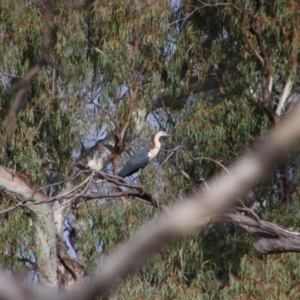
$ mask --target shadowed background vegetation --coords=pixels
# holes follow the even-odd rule
[[[64,181],[73,171],[74,163],[87,156],[98,157],[103,162],[101,170],[111,174],[116,173],[134,151],[143,146],[151,146],[154,133],[160,129],[173,135],[163,140],[163,149],[153,163],[127,180],[143,187],[167,206],[182,201],[215,175],[241,155],[255,147],[269,129],[278,126],[280,119],[299,98],[300,5],[298,1],[268,0],[231,0],[227,2],[190,0],[182,1],[99,1],[95,0],[55,1],[47,5],[47,1],[0,0],[0,100],[1,139],[0,164],[14,170],[34,189],[42,188],[46,196],[55,196],[72,188]],[[266,255],[259,254],[252,246],[253,238],[232,224],[221,223],[174,241],[157,254],[139,273],[126,278],[112,299],[299,299],[299,258],[297,253]],[[57,256],[50,258],[57,261],[57,286],[63,289],[71,289],[71,283],[89,277],[113,249],[133,235],[139,226],[144,226],[158,214],[157,209],[134,199],[111,198],[87,201],[79,196],[72,201],[68,200],[47,204],[55,221],[56,246]],[[281,159],[262,181],[258,182],[243,202],[265,220],[299,231],[299,143],[292,153]],[[0,215],[0,267],[35,284],[45,275],[38,264],[41,256],[39,237],[33,225],[39,212],[25,205]],[[0,211],[17,204],[20,197],[2,188],[0,192]],[[116,188],[95,181],[89,191],[108,193]],[[278,105],[287,81],[291,82],[283,109],[277,114]],[[21,89],[27,88],[14,117],[10,117]],[[41,67],[27,86],[24,79],[37,65]],[[51,16],[49,36],[45,32],[47,12]],[[47,232],[47,224],[39,219],[39,226]],[[84,174],[71,183],[75,184],[87,178]],[[43,48],[45,36],[49,38],[49,47]],[[185,147],[174,151],[172,156],[170,150],[180,146]],[[103,148],[97,148],[100,143],[108,143]],[[60,182],[56,187],[44,186]]]

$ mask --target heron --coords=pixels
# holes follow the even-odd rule
[[[154,138],[154,143],[155,147],[152,149],[142,149],[140,150],[128,160],[124,167],[119,171],[118,176],[124,178],[131,175],[135,173],[140,169],[145,167],[158,153],[160,151],[161,143],[159,139],[163,136],[170,136],[169,134],[163,131],[158,131],[160,132],[157,132]]]

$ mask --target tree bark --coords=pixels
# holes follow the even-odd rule
[[[40,282],[47,288],[54,289],[58,288],[57,275],[57,266],[56,243],[56,227],[52,211],[52,207],[51,203],[44,203],[35,207],[35,201],[40,201],[46,198],[45,194],[40,191],[37,192],[31,188],[29,184],[24,181],[14,170],[1,166],[0,167],[0,187],[18,198],[25,199],[31,199],[31,202],[27,202],[26,205],[30,210],[34,229],[36,242],[38,246],[38,249],[35,254],[36,258],[36,263],[38,267],[38,274]]]

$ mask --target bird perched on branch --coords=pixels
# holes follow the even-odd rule
[[[161,144],[159,139],[163,136],[168,136],[170,135],[163,131],[160,131],[155,135],[154,140],[155,147],[152,149],[143,149],[139,151],[129,159],[129,160],[121,170],[120,172],[119,170],[118,176],[124,178],[133,174],[139,170],[139,169],[143,168],[157,155],[160,150]]]

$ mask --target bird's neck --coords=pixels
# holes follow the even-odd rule
[[[159,137],[155,137],[154,140],[155,147],[154,148],[150,150],[151,156],[150,155],[150,160],[154,158],[158,153],[160,151],[161,145],[160,140],[159,142]]]

